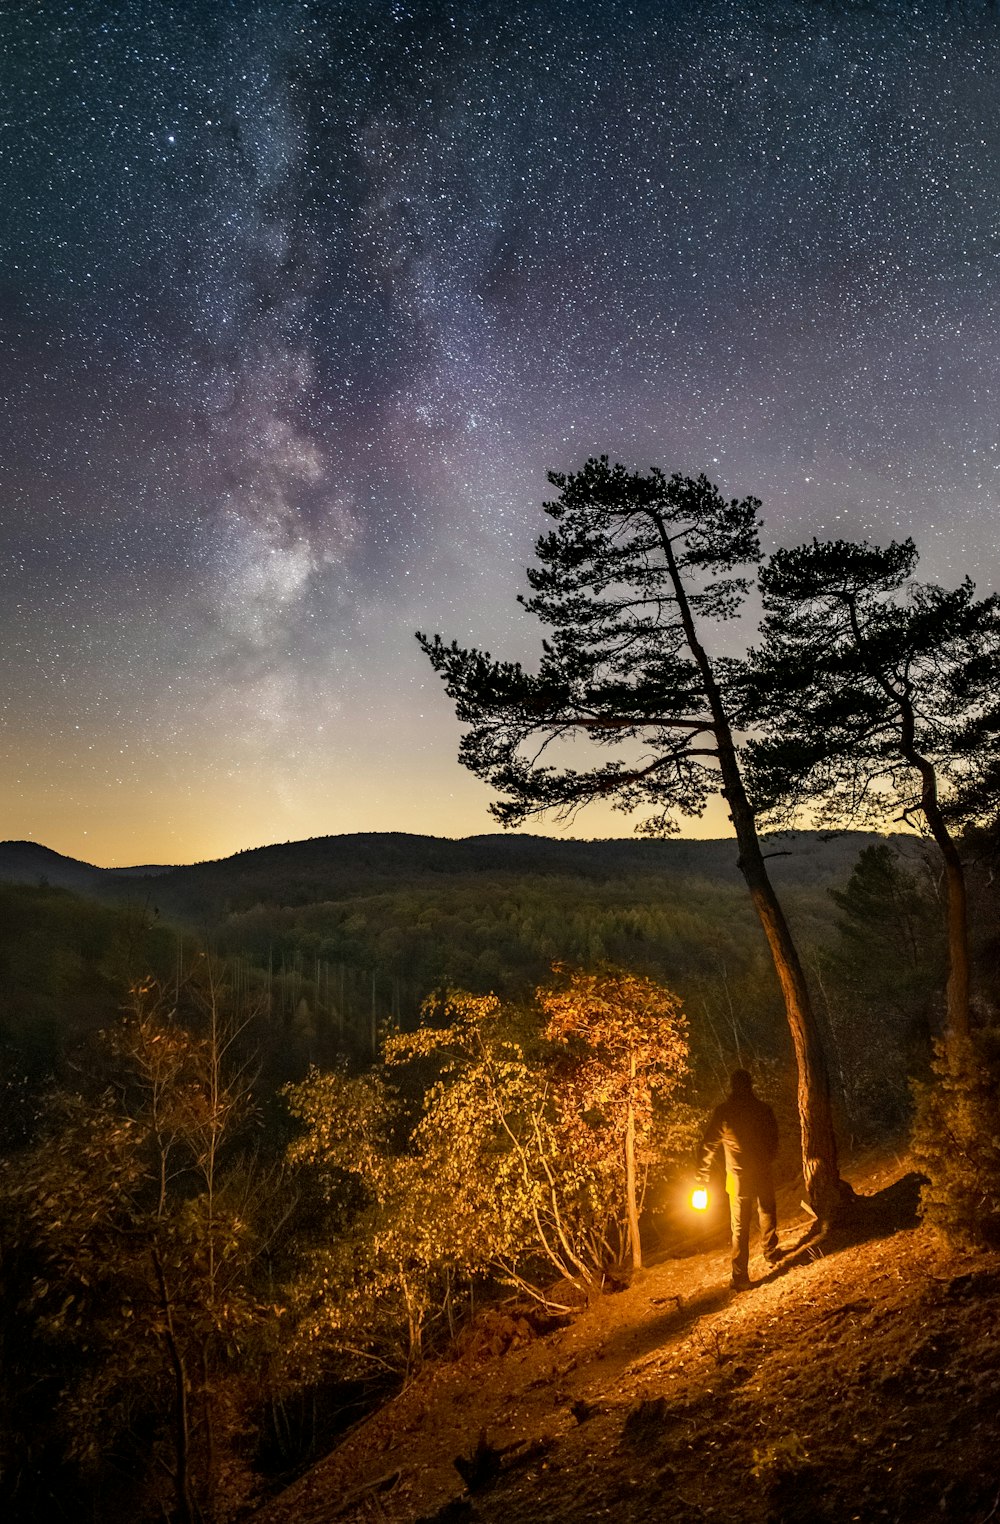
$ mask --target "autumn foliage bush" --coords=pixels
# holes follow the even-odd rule
[[[429,1331],[445,1325],[451,1333],[479,1283],[505,1284],[544,1302],[559,1294],[548,1287],[561,1280],[590,1295],[630,1248],[638,1264],[638,1217],[647,1176],[690,1152],[694,1115],[681,1099],[688,1058],[687,1024],[675,997],[654,982],[617,971],[562,975],[527,1008],[502,1003],[496,996],[449,990],[426,1001],[419,1030],[387,1038],[382,1069],[357,1077],[316,1071],[284,1093],[300,1129],[289,1156],[304,1189],[317,1191],[328,1209],[328,1235],[318,1234],[303,1262],[294,1312],[311,1348],[348,1355],[357,1365],[410,1366],[419,1360]]]

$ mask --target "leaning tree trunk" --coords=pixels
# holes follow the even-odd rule
[[[970,960],[969,956],[967,894],[964,869],[957,846],[949,830],[939,802],[935,767],[916,749],[915,720],[912,704],[907,694],[902,701],[902,726],[901,751],[906,759],[917,771],[921,781],[921,808],[944,862],[947,899],[948,972],[946,1030],[948,1047],[955,1056],[964,1047],[970,1035]]]
[[[948,951],[948,975],[946,995],[946,1038],[948,1047],[956,1053],[965,1045],[970,1036],[970,965],[968,937],[967,893],[964,870],[956,844],[947,829],[936,802],[932,813],[924,804],[924,812],[944,861],[947,902],[946,911]]]
[[[746,793],[727,711],[709,657],[698,637],[694,619],[665,524],[657,517],[657,528],[675,592],[678,609],[690,651],[700,671],[711,714],[723,787],[739,846],[739,864],[766,937],[782,992],[797,1065],[803,1175],[809,1204],[823,1226],[835,1221],[855,1193],[840,1176],[827,1067],[820,1034],[806,980],[787,921],[769,878],[756,829],[756,820]]]
[[[797,1094],[801,1133],[802,1168],[808,1202],[822,1224],[834,1221],[853,1192],[840,1176],[827,1065],[818,1026],[801,963],[783,911],[768,874],[756,830],[756,824],[738,773],[724,789],[736,833],[740,854],[739,865],[766,938],[780,984],[797,1063]]]
[[[950,853],[945,854],[945,868],[948,896],[947,917],[949,957],[949,974],[947,988],[947,1020],[949,1040],[953,1046],[961,1046],[969,1039],[971,1030],[967,895],[964,871],[957,850],[952,841]]]
[[[970,1034],[970,963],[968,937],[967,893],[964,870],[956,844],[948,828],[939,800],[936,768],[917,748],[916,717],[909,681],[896,686],[870,657],[867,644],[862,632],[855,602],[848,598],[846,604],[855,643],[865,662],[868,673],[890,700],[898,706],[900,731],[899,748],[901,755],[919,776],[921,791],[920,807],[944,860],[947,895],[948,974],[946,1032],[947,1044],[953,1058],[957,1058],[966,1047]]]

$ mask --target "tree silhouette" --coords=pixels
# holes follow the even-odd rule
[[[743,718],[763,730],[749,747],[750,784],[755,801],[779,812],[819,803],[835,821],[883,821],[889,812],[924,821],[942,855],[946,883],[949,962],[947,1017],[949,1034],[956,1043],[968,1038],[970,981],[965,873],[953,831],[1000,801],[1000,698],[995,681],[1000,648],[1000,598],[976,599],[968,578],[952,591],[911,581],[918,554],[912,540],[881,547],[842,541],[820,542],[776,553],[761,571],[760,583],[766,612],[761,649],[754,654]]]
[[[720,785],[736,831],[740,866],[766,937],[781,987],[797,1060],[804,1177],[810,1202],[824,1221],[833,1216],[848,1190],[840,1180],[825,1058],[800,960],[768,874],[744,784],[731,720],[743,674],[740,662],[708,656],[698,627],[737,615],[749,583],[739,569],[758,559],[758,500],[726,500],[706,478],[635,474],[601,456],[574,474],[549,473],[559,499],[544,505],[556,527],[537,542],[538,565],[527,570],[532,594],[521,602],[549,628],[537,675],[480,651],[417,635],[469,729],[461,743],[460,760],[504,796],[491,809],[507,825],[552,807],[564,818],[593,799],[606,798],[623,811],[652,806],[646,829],[659,833],[677,829],[676,815],[697,816]],[[550,763],[551,747],[581,734],[616,754],[583,769]]]

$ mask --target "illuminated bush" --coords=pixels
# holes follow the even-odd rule
[[[428,1330],[445,1319],[450,1330],[457,1296],[471,1296],[474,1281],[503,1282],[546,1302],[554,1278],[592,1294],[629,1249],[639,1264],[638,1217],[648,1171],[691,1151],[690,1114],[678,1096],[687,1072],[687,1025],[676,999],[658,984],[613,969],[596,974],[564,973],[526,1009],[463,991],[445,991],[426,1001],[420,1029],[386,1038],[383,1068],[360,1078],[314,1072],[284,1093],[301,1130],[289,1152],[304,1189],[316,1188],[328,1211],[329,1235],[320,1234],[303,1270],[295,1311],[312,1349],[351,1350],[360,1362],[409,1367],[419,1360]]]

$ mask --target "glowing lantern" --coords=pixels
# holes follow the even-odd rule
[[[708,1193],[706,1189],[702,1188],[696,1190],[692,1193],[691,1200],[691,1205],[694,1210],[701,1211],[707,1210],[708,1202]]]

